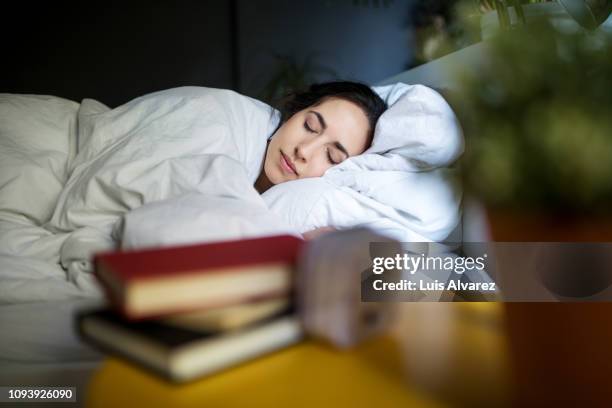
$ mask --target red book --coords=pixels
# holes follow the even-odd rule
[[[111,301],[123,315],[130,319],[156,317],[200,309],[220,307],[261,299],[286,296],[291,289],[292,273],[304,241],[289,235],[173,247],[128,251],[109,252],[96,255],[94,259],[95,273],[105,288]]]

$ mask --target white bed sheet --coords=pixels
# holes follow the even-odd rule
[[[65,362],[99,361],[102,355],[81,341],[77,334],[74,320],[74,316],[78,311],[101,306],[105,303],[101,300],[83,299],[72,298],[72,299],[51,300],[42,302],[31,302],[0,305],[0,365],[5,367],[23,364],[49,364]]]

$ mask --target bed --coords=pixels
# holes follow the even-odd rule
[[[462,241],[467,233],[470,240],[482,239],[484,229],[478,214],[468,228],[459,223],[461,193],[447,187],[448,167],[464,148],[443,141],[431,160],[434,177],[414,179],[398,176],[395,186],[413,188],[418,182],[428,191],[437,192],[410,207],[386,198],[384,188],[372,188],[372,194],[363,198],[363,184],[347,179],[347,174],[359,175],[361,181],[370,182],[363,170],[372,164],[367,160],[353,162],[322,180],[308,180],[276,187],[262,198],[251,188],[259,165],[255,158],[262,154],[260,145],[250,143],[249,135],[270,133],[277,123],[268,106],[230,91],[216,90],[200,96],[200,90],[187,87],[170,94],[175,103],[153,97],[140,98],[123,110],[111,110],[93,99],[78,103],[45,96],[12,97],[10,109],[3,111],[3,125],[15,138],[3,136],[0,165],[5,171],[1,194],[0,231],[0,384],[48,384],[84,386],[103,356],[78,340],[72,323],[75,310],[102,305],[105,301],[91,273],[91,253],[116,248],[119,236],[124,248],[286,233],[297,235],[332,222],[341,228],[354,225],[371,226],[402,241]],[[398,82],[419,83],[446,88],[451,83],[444,68],[453,63],[472,64],[481,51],[479,44],[379,83],[387,99],[404,89],[393,85]],[[163,145],[168,129],[146,118],[165,114],[167,128],[192,124],[180,134],[191,136],[183,151],[171,144]],[[219,195],[219,178],[226,171],[241,175],[225,185]],[[224,140],[202,138],[202,127],[223,133]],[[219,118],[231,117],[239,128],[219,128]],[[151,145],[167,153],[151,163]],[[215,113],[201,118],[197,111],[205,105]],[[394,158],[387,155],[387,170],[396,172]],[[374,153],[394,151],[392,146],[379,145]],[[170,178],[182,180],[178,187],[164,182]],[[347,208],[332,208],[330,202],[344,202]],[[209,147],[216,144],[216,152],[226,149],[222,155],[210,153]],[[167,214],[175,214],[178,207],[182,215],[168,220]],[[213,176],[196,178],[190,175],[205,173]],[[302,191],[314,192],[304,201]],[[129,140],[119,140],[123,134],[131,134]],[[159,139],[149,140],[152,129]],[[15,174],[20,162],[28,164]],[[94,206],[95,214],[85,210]],[[423,165],[417,160],[410,165]]]

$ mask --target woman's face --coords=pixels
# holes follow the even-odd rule
[[[277,130],[269,143],[266,153],[263,171],[270,184],[277,184],[287,181],[302,178],[322,176],[326,170],[350,157],[363,153],[368,146],[369,122],[363,110],[355,104],[346,100],[332,97],[325,100],[317,105],[312,106],[296,113]]]

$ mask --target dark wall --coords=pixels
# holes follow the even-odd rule
[[[316,76],[322,79],[338,78],[359,81],[372,84],[405,70],[412,59],[410,13],[415,0],[398,0],[387,2],[379,1],[327,0],[289,1],[285,0],[241,0],[239,6],[240,67],[242,88],[246,94],[256,95],[278,68],[278,63],[274,58],[275,53],[290,56],[300,65],[309,57],[313,65],[329,68],[334,74],[326,74],[321,70],[314,69]]]
[[[212,1],[148,2],[94,3],[38,2],[21,2],[9,13],[4,13],[3,19],[9,23],[1,26],[3,71],[0,81],[0,92],[54,94],[78,101],[85,97],[97,99],[111,106],[115,106],[143,94],[162,89],[183,85],[195,85],[231,88],[230,2],[223,0]]]
[[[3,73],[0,77],[0,92],[52,94],[78,101],[86,97],[97,99],[113,107],[146,93],[178,86],[189,85],[231,88],[256,98],[278,69],[273,54],[289,55],[299,61],[309,56],[316,56],[316,63],[331,68],[335,75],[314,75],[318,81],[335,77],[373,83],[404,70],[411,58],[408,16],[411,0],[390,1],[388,7],[363,6],[352,0],[204,0],[97,2],[16,2],[9,12],[5,11],[0,29]]]

